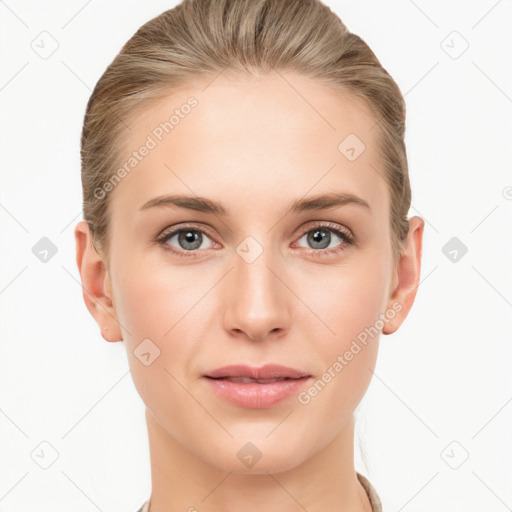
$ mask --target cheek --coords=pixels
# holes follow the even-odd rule
[[[335,422],[342,421],[347,418],[340,418],[340,411],[352,412],[363,396],[370,382],[378,351],[379,336],[383,326],[381,317],[385,313],[387,282],[386,267],[373,260],[373,264],[351,268],[345,267],[336,272],[337,278],[333,280],[333,272],[327,277],[316,279],[314,288],[305,282],[300,285],[302,290],[311,290],[304,298],[304,302],[317,314],[308,316],[308,338],[314,340],[314,344],[310,346],[319,362],[322,373],[318,376],[320,381],[311,392],[316,403],[316,407],[325,408],[326,416],[330,416]]]
[[[199,290],[177,270],[164,269],[125,262],[124,268],[118,268],[116,292],[117,298],[116,308],[119,320],[129,333],[124,334],[123,339],[134,384],[145,404],[160,415],[172,414],[172,408],[190,406],[190,399],[178,384],[184,382],[188,361],[196,348],[190,345],[190,323],[194,312],[191,306],[199,300]]]
[[[185,361],[193,347],[186,348],[190,334],[185,327],[190,326],[191,310],[200,297],[196,296],[202,291],[183,275],[183,270],[179,268],[172,269],[168,267],[164,268],[133,259],[125,259],[117,268],[114,287],[116,302],[116,309],[120,323],[124,326],[123,339],[134,381],[137,388],[157,384],[161,390],[169,386],[170,377],[166,370],[175,374],[186,366]],[[138,389],[143,396],[144,389]]]
[[[175,326],[179,326],[179,321],[186,314],[198,292],[194,277],[182,267],[165,266],[153,264],[150,259],[138,258],[133,257],[119,262],[116,267],[115,284],[116,310],[120,320],[129,332],[126,340],[131,345],[139,343],[145,338],[159,340],[163,343],[171,337]]]
[[[313,281],[310,276],[304,276],[304,282],[297,284],[297,289],[302,290],[301,297],[303,301],[316,315],[310,315],[312,321],[323,334],[320,338],[325,340],[324,346],[339,350],[367,328],[375,324],[379,319],[379,315],[385,312],[387,300],[386,294],[389,276],[384,265],[380,265],[377,261],[373,260],[367,264],[361,261],[358,265],[348,265],[335,270],[331,269],[323,275],[317,275]]]

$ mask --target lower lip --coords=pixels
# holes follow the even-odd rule
[[[268,408],[276,405],[287,398],[300,392],[300,391],[310,379],[310,377],[306,377],[298,379],[291,379],[269,383],[244,383],[236,382],[220,379],[214,379],[206,377],[206,379],[218,395],[235,405],[239,407],[258,409]]]

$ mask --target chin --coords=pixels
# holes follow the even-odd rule
[[[208,463],[224,471],[248,475],[264,475],[268,473],[275,474],[288,471],[298,466],[306,460],[309,455],[305,450],[305,446],[311,447],[312,443],[287,443],[285,439],[277,437],[271,441],[263,437],[259,440],[250,441],[248,436],[241,441],[231,439],[227,444],[221,443],[217,444],[215,452],[197,454]]]

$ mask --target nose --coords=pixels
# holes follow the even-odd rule
[[[233,335],[238,337],[256,341],[280,337],[289,329],[290,319],[290,311],[294,296],[287,286],[289,278],[286,274],[282,260],[269,249],[250,243],[238,247],[233,259],[234,267],[230,273],[228,279],[224,318],[225,329]]]

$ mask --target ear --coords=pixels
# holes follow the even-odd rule
[[[422,252],[422,241],[425,221],[421,218],[416,216],[409,219],[409,230],[405,246],[400,256],[400,259],[394,272],[392,287],[387,307],[388,310],[393,310],[397,313],[392,319],[385,324],[382,330],[382,334],[391,334],[397,330],[406,318],[414,302],[420,279],[421,258]]]
[[[82,283],[82,290],[84,301],[89,311],[100,327],[102,336],[107,341],[122,341],[122,335],[115,308],[112,299],[112,291],[109,273],[104,261],[93,246],[91,233],[87,221],[80,221],[77,225],[74,232],[76,245],[76,260]]]

